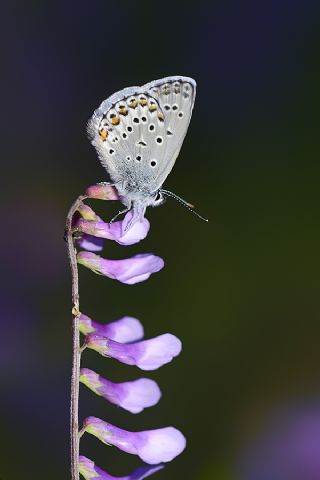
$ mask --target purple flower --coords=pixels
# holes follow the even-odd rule
[[[79,462],[80,472],[83,477],[87,480],[142,480],[156,472],[160,470],[165,466],[162,465],[152,466],[147,466],[141,467],[136,470],[128,476],[122,477],[115,477],[109,474],[101,469],[95,465],[95,463],[84,456],[79,456]]]
[[[101,441],[106,444],[116,446],[121,450],[128,453],[137,455],[145,462],[149,464],[157,464],[163,462],[168,462],[172,460],[185,449],[186,442],[185,438],[181,432],[173,427],[169,427],[158,429],[139,432],[129,432],[114,426],[95,417],[88,417],[84,422],[84,428],[83,430],[95,436]]]
[[[103,397],[113,403],[135,414],[141,412],[144,408],[153,406],[158,403],[161,397],[161,392],[156,382],[152,380],[144,378],[129,382],[119,383],[114,383],[102,377],[90,369],[82,368],[81,370],[80,381],[98,395]]]
[[[99,252],[103,250],[104,244],[104,239],[95,237],[91,235],[83,234],[79,240],[77,242],[80,248],[84,249],[85,250],[95,252]]]
[[[105,239],[113,240],[122,245],[130,245],[138,242],[146,237],[149,231],[150,227],[149,221],[145,218],[134,223],[132,222],[134,214],[130,210],[123,220],[111,223],[104,222],[100,219],[79,219],[75,227],[79,231],[94,236]]]
[[[134,215],[132,211],[128,212],[123,220],[111,223],[106,223],[87,205],[83,203],[79,206],[78,211],[82,218],[79,219],[74,226],[75,231],[82,233],[81,239],[78,241],[78,245],[86,250],[93,251],[102,251],[105,239],[113,240],[122,245],[130,245],[138,242],[146,237],[149,231],[150,227],[149,221],[145,218],[134,223],[132,222]]]
[[[105,337],[94,334],[88,334],[85,341],[87,347],[96,351],[104,356],[114,358],[123,363],[130,365],[135,365],[144,370],[154,370],[169,362],[181,352],[181,342],[178,338],[171,334],[167,333],[151,339],[129,344],[119,343]]]
[[[117,191],[113,186],[106,184],[100,183],[102,184],[97,184],[90,186],[86,189],[85,195],[90,198],[105,200],[117,200],[119,199]]]
[[[126,316],[113,322],[106,324],[101,324],[93,320],[89,317],[81,313],[80,318],[80,330],[82,334],[86,335],[89,333],[94,333],[100,336],[104,336],[117,342],[123,343],[136,341],[142,339],[144,335],[144,330],[140,321],[134,317]]]
[[[151,274],[157,272],[163,268],[164,264],[162,259],[152,254],[141,254],[127,259],[119,260],[111,260],[105,259],[91,252],[80,251],[77,256],[78,263],[90,269],[95,273],[100,274],[119,281],[126,284],[133,284],[144,281],[149,278]]]

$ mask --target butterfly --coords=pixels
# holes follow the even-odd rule
[[[103,101],[88,122],[87,130],[90,139],[97,152],[102,165],[107,171],[126,209],[121,214],[133,209],[135,219],[142,218],[148,206],[159,206],[167,196],[173,197],[190,209],[194,207],[168,190],[161,189],[163,184],[173,167],[179,153],[191,119],[196,93],[196,82],[192,78],[181,76],[170,76],[146,84],[140,87],[136,86],[122,89]]]

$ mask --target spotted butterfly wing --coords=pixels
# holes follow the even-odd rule
[[[88,132],[92,142],[98,153],[101,162],[124,197],[133,194],[144,196],[151,195],[159,189],[170,172],[178,155],[190,121],[196,93],[196,82],[189,77],[175,76],[153,81],[141,87],[132,87],[126,88],[116,93],[103,102],[95,112],[88,124]]]
[[[163,131],[164,141],[163,147],[157,151],[160,160],[157,165],[155,173],[155,189],[161,187],[172,168],[178,156],[190,122],[196,94],[196,83],[192,78],[186,77],[169,77],[151,82],[142,87],[153,96],[158,101],[165,118]]]

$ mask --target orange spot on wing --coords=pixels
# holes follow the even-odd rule
[[[106,130],[102,129],[103,130],[100,130],[99,134],[102,140],[105,141],[106,141],[106,140],[108,136],[108,132]]]

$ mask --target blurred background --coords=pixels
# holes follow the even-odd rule
[[[144,323],[146,338],[170,331],[183,340],[183,352],[174,362],[149,375],[158,381],[164,393],[160,404],[136,416],[120,410],[81,387],[81,418],[92,414],[126,429],[139,430],[175,425],[189,438],[186,451],[157,475],[160,480],[320,480],[319,217],[319,157],[320,3],[296,0],[167,2],[158,4],[147,1],[42,2],[31,0],[8,2],[2,7],[1,50],[3,109],[1,233],[1,284],[2,338],[0,351],[1,387],[1,479],[69,479],[69,390],[71,363],[70,276],[63,234],[66,213],[73,200],[90,184],[108,179],[85,135],[86,122],[103,99],[121,88],[176,74],[193,76],[199,85],[194,113],[182,151],[165,186],[194,204],[201,213],[211,219],[209,225],[197,219],[172,200],[160,208],[147,211],[152,231],[143,243],[130,247],[107,245],[104,254],[110,258],[122,258],[136,253],[153,252],[165,258],[166,268],[145,283],[128,287],[97,276],[82,268],[80,272],[81,311],[103,323],[128,315],[136,316]],[[140,464],[138,459],[105,446],[89,435],[83,438],[81,452],[114,475],[126,475]],[[114,381],[138,378],[141,372],[86,351],[83,364]],[[95,202],[96,211],[108,221],[119,206]]]

